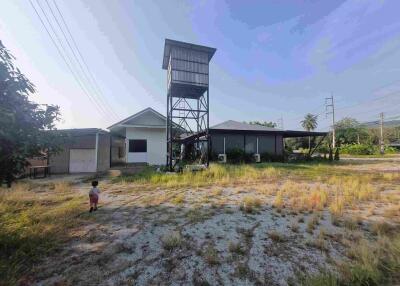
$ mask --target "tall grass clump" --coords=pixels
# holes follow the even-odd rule
[[[216,184],[223,185],[231,185],[237,183],[253,183],[262,180],[277,180],[282,173],[283,172],[271,166],[265,166],[261,167],[256,165],[232,165],[228,164],[224,165],[218,164],[211,164],[210,167],[204,170],[196,172],[170,173],[165,173],[157,172],[150,167],[146,168],[141,172],[137,174],[115,178],[112,180],[115,182],[134,182],[137,184],[145,184],[162,185],[168,187],[180,187],[193,186],[198,187]]]
[[[351,286],[356,285],[380,286],[381,285],[398,285],[400,282],[400,234],[395,237],[391,237],[381,236],[375,241],[362,240],[351,246],[347,256],[352,260],[350,262],[346,262],[339,265],[337,275],[327,271],[315,276],[302,277],[300,285],[308,285],[312,286],[323,285],[347,285]]]
[[[86,199],[72,192],[70,186],[66,184],[58,185],[53,188],[47,186],[38,192],[29,185],[20,183],[15,185],[10,189],[0,189],[0,280],[2,285],[13,285],[18,284],[18,279],[28,272],[33,264],[37,262],[41,258],[49,254],[58,244],[68,237],[68,230],[79,223],[78,215],[82,213],[86,205]]]
[[[248,213],[252,213],[253,212],[257,209],[261,207],[261,201],[258,197],[252,196],[248,196],[244,197],[240,206],[240,209]]]

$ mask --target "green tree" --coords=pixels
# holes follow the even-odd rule
[[[250,121],[249,124],[255,125],[259,125],[267,127],[276,128],[277,126],[278,125],[274,122],[270,121],[269,122],[265,121],[261,122],[262,121]]]
[[[358,144],[362,142],[365,143],[369,143],[370,137],[367,129],[360,124],[355,118],[345,117],[337,122],[335,125],[336,137],[337,142],[341,144],[353,144],[357,143]]]
[[[0,186],[5,180],[9,187],[17,175],[21,174],[25,167],[29,164],[27,159],[41,155],[43,151],[55,152],[58,150],[59,136],[57,133],[47,131],[55,128],[54,124],[59,119],[60,115],[58,106],[48,105],[40,105],[29,100],[28,96],[35,92],[35,87],[20,71],[13,63],[15,59],[0,41]]]
[[[318,125],[317,121],[318,115],[314,115],[310,113],[307,113],[304,118],[301,122],[302,127],[307,131],[312,131],[316,129]],[[309,136],[309,150],[311,150],[311,136]]]

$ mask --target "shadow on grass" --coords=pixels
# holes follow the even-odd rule
[[[311,255],[314,260],[323,261],[326,255],[318,249],[306,247],[296,233],[289,234],[285,232],[286,239],[281,242],[272,242],[264,236],[269,230],[277,228],[281,231],[286,229],[290,222],[284,219],[279,220],[284,226],[271,219],[270,209],[248,213],[235,208],[233,213],[226,210],[232,205],[226,204],[218,208],[206,207],[188,207],[183,204],[176,206],[159,204],[143,206],[133,200],[133,205],[125,205],[115,208],[101,207],[98,212],[92,215],[96,227],[90,230],[80,242],[84,247],[77,247],[73,254],[65,252],[72,257],[66,257],[64,252],[55,253],[51,260],[41,266],[43,270],[38,272],[36,278],[45,279],[59,274],[64,284],[83,285],[88,281],[95,284],[103,283],[112,278],[115,283],[123,284],[133,282],[142,285],[151,285],[183,283],[187,285],[199,280],[205,285],[218,285],[218,277],[224,270],[238,266],[250,254],[250,250],[256,242],[264,247],[277,248],[282,253],[266,252],[259,255],[267,261],[273,259],[269,255],[280,257],[284,253],[297,253],[293,248],[303,249],[303,256]],[[354,273],[354,277],[341,277],[341,272],[333,274],[338,281],[343,280],[344,285],[358,285],[356,280],[351,280],[361,274],[366,277],[373,272],[379,273],[379,279],[375,282],[384,282],[388,278],[396,277],[396,273],[378,266],[372,269],[364,267],[363,262],[355,260],[354,264],[345,264],[350,269],[357,269],[358,273]],[[301,263],[293,257],[270,266],[276,274],[272,281],[280,281],[288,279],[279,270],[283,267],[299,271],[305,275],[303,269],[307,262],[306,258],[300,258]],[[265,280],[266,273],[255,274],[250,268],[240,277],[231,277],[228,270],[225,274],[235,284],[245,280],[255,284],[269,284],[270,280]],[[242,253],[235,256],[237,260],[229,259],[222,254],[221,246],[216,251],[216,244],[220,245],[226,240],[226,247],[231,239],[239,239]],[[253,240],[261,228],[263,237],[258,241]],[[226,214],[225,220],[219,221],[216,217]],[[103,244],[101,248],[94,250],[97,243]],[[232,228],[224,227],[224,224],[232,224]],[[215,220],[213,224],[209,224],[209,220]],[[291,246],[285,244],[291,240]],[[125,264],[123,258],[129,258]],[[226,254],[229,255],[229,250],[225,249]],[[218,268],[219,274],[215,274]]]

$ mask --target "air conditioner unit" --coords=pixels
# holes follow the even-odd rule
[[[261,161],[261,159],[260,154],[254,154],[253,156],[256,163],[262,162]]]
[[[227,155],[225,154],[218,154],[218,162],[221,163],[226,163],[227,161]]]

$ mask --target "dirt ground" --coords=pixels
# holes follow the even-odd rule
[[[390,194],[390,200],[362,202],[346,212],[357,219],[357,225],[346,226],[346,223],[336,224],[328,208],[317,211],[294,211],[289,208],[275,207],[276,193],[265,191],[269,183],[265,182],[251,185],[213,186],[200,188],[168,189],[160,187],[138,189],[134,183],[112,183],[108,177],[100,181],[100,207],[82,227],[73,230],[70,242],[64,245],[53,255],[34,268],[36,285],[287,285],[291,282],[295,284],[297,275],[317,273],[327,269],[334,272],[337,261],[347,261],[346,252],[351,241],[370,236],[370,223],[382,220],[395,224],[400,223],[397,214],[389,218],[382,216],[385,210],[398,206],[400,199],[400,189],[395,187],[382,189],[385,194]],[[361,165],[347,165],[336,167],[351,172],[400,172],[398,162],[392,161],[378,162],[374,161]],[[88,193],[88,183],[80,182],[73,186],[77,193]],[[299,187],[313,187],[314,181],[302,183]],[[284,182],[275,182],[270,185],[279,186]]]

